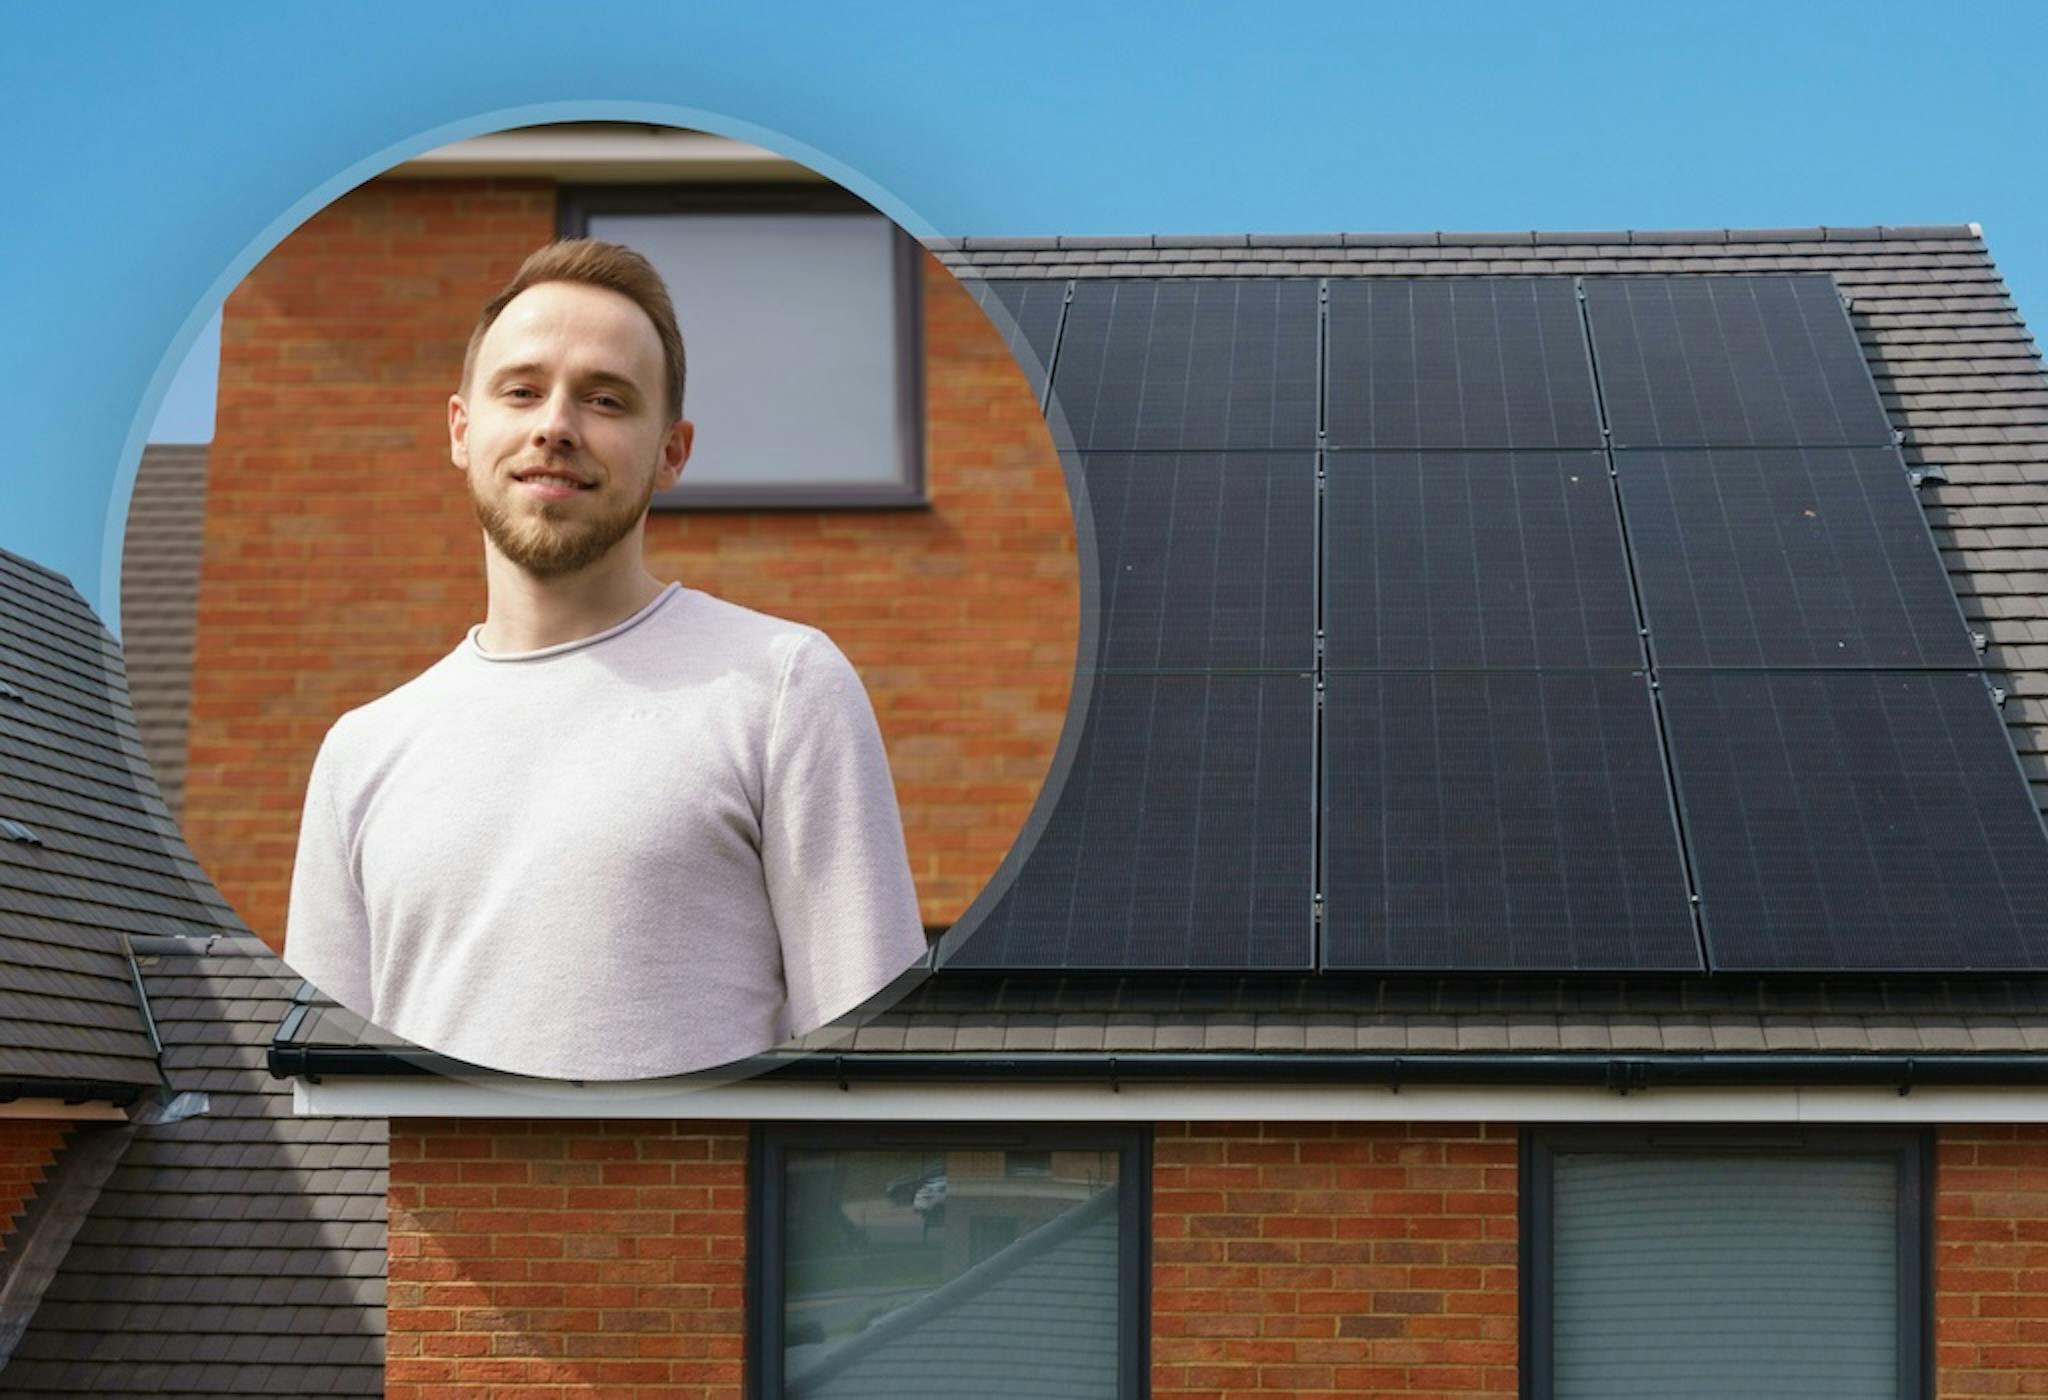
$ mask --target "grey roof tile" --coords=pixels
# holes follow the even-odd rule
[[[189,1393],[383,1395],[385,1126],[381,1120],[300,1120],[292,1114],[290,1085],[269,1078],[263,1053],[299,982],[253,938],[187,942],[187,951],[152,951],[139,959],[175,1091],[193,1088],[189,1060],[231,1051],[241,1068],[207,1072],[208,1111],[181,1121],[124,1129],[130,1139],[0,1377],[0,1390],[58,1395]],[[337,1347],[315,1372],[291,1368],[300,1335],[311,1329],[335,1340]],[[347,1171],[307,1170],[311,1161],[337,1155],[334,1137],[346,1137],[355,1164]],[[350,1282],[357,1275],[378,1291],[362,1292]]]
[[[1247,246],[1253,249],[1270,248],[1335,248],[1343,246],[1343,236],[1338,233],[1316,234],[1252,234],[1247,237]]]

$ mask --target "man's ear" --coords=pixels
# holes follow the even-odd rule
[[[655,483],[657,490],[667,490],[674,486],[690,456],[694,439],[694,424],[688,420],[679,419],[669,427],[661,448],[661,460]]]
[[[460,393],[450,395],[448,403],[448,420],[451,462],[457,468],[466,472],[469,466],[467,439],[468,418],[466,405]]]

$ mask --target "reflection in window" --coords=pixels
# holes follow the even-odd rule
[[[875,1397],[1036,1396],[1112,1400],[1118,1395],[1120,1248],[1118,1190],[1121,1152],[1111,1149],[1029,1151],[977,1148],[939,1150],[791,1148],[783,1154],[783,1306],[781,1394],[811,1400]]]

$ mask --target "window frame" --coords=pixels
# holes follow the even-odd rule
[[[1901,1400],[1926,1400],[1934,1395],[1934,1323],[1933,1232],[1934,1142],[1931,1130],[1875,1127],[1788,1129],[1739,1122],[1649,1126],[1584,1125],[1527,1127],[1521,1136],[1518,1275],[1521,1393],[1528,1400],[1554,1400],[1554,1205],[1555,1157],[1560,1153],[1611,1153],[1649,1157],[1702,1155],[1825,1158],[1845,1156],[1890,1156],[1894,1165],[1896,1189],[1897,1366]]]
[[[782,1400],[786,1165],[791,1150],[949,1151],[958,1150],[1113,1150],[1118,1152],[1118,1400],[1145,1400],[1149,1393],[1152,1132],[1150,1124],[755,1122],[750,1135],[747,1209],[745,1394],[755,1400]]]
[[[593,216],[672,213],[825,214],[864,213],[885,219],[891,231],[895,252],[892,263],[898,353],[895,419],[901,445],[897,478],[889,482],[690,485],[687,473],[675,489],[654,495],[652,511],[874,509],[928,509],[922,247],[889,218],[847,191],[830,184],[676,184],[564,184],[557,187],[557,234],[562,237],[585,237]]]

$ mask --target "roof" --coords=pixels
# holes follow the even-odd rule
[[[213,933],[231,917],[183,844],[148,773],[122,683],[119,649],[65,578],[0,551],[0,819],[16,824],[0,842],[0,1047],[0,1078],[29,1093],[35,1083],[99,1084],[111,1096],[160,1084],[156,1052],[124,939],[126,933]]]
[[[128,1122],[82,1124],[71,1132],[0,1262],[9,1283],[8,1316],[0,1325],[0,1390],[52,1394],[381,1394],[386,1157],[383,1120],[295,1118],[290,1088],[266,1074],[265,1046],[298,981],[236,919],[178,835],[143,756],[123,681],[120,651],[66,579],[3,551],[0,558],[0,814],[35,834],[35,842],[0,840],[0,1096],[101,1093],[132,1104]]]
[[[138,956],[173,1089],[205,1095],[205,1111],[175,1121],[80,1130],[129,1137],[0,1377],[0,1391],[58,1394],[383,1395],[387,1138],[383,1120],[295,1118],[290,1087],[266,1074],[264,1048],[298,981],[253,936],[213,940],[149,939]]]
[[[168,809],[175,817],[182,809],[207,477],[207,447],[202,444],[149,444],[138,467],[124,541],[121,578],[121,614],[125,621],[128,688],[143,744]]]
[[[2008,693],[2003,713],[2038,808],[2048,810],[2048,378],[1977,228],[1967,225],[1762,230],[1093,237],[939,239],[928,246],[962,280],[1016,279],[1829,273],[1851,302],[1851,318],[1909,467],[1928,472],[1918,495],[1967,618],[1987,638],[1986,666]],[[1140,1056],[1240,1053],[1271,1057],[1281,1073],[1289,1055],[1438,1055],[2001,1056],[2048,1050],[2048,979],[1972,979],[1466,978],[1436,976],[1330,979],[1311,987],[1299,979],[984,976],[947,972],[890,1008],[798,1043],[874,1061],[1056,1054]],[[341,1010],[316,1005],[289,1027],[289,1052],[358,1051],[332,1061],[370,1067],[394,1041]]]

